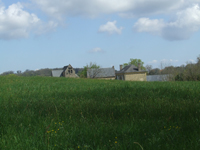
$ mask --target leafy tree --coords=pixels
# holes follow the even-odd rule
[[[128,63],[124,63],[123,66],[124,67],[128,65],[133,65],[138,66],[138,64],[140,64],[141,70],[146,70],[146,68],[144,66],[144,62],[140,59],[132,59],[132,57]]]
[[[159,75],[160,73],[160,69],[159,68],[155,68],[155,69],[150,70],[149,75]]]
[[[97,69],[96,73],[95,74],[97,73],[100,67],[100,66],[95,63],[90,62],[89,66],[87,63],[86,67],[85,65],[83,71],[81,71],[78,75],[82,78],[87,78],[87,70],[90,69]]]

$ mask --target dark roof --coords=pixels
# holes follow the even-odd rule
[[[55,77],[61,77],[62,75],[63,70],[52,70],[52,76]]]
[[[147,72],[144,70],[140,70],[140,71],[137,69],[139,68],[134,65],[128,65],[126,66],[121,70],[116,72],[117,73],[126,73],[139,72]]]
[[[64,65],[63,70],[66,70],[68,68],[68,64],[67,66],[65,66]]]
[[[76,74],[80,72],[83,71],[83,68],[74,68],[71,66],[75,71],[75,75]],[[65,66],[63,67],[63,71],[65,71],[68,67],[70,65]]]
[[[87,72],[87,76],[91,78],[94,78],[92,77],[97,78],[102,78],[111,77],[115,77],[115,70],[112,68],[100,68],[96,69],[94,68],[92,69],[88,69]]]

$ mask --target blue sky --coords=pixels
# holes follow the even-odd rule
[[[102,67],[109,67],[114,66],[118,70],[120,64],[127,63],[132,58],[140,59],[147,65],[152,65],[154,69],[162,65],[166,66],[170,65],[179,66],[188,62],[196,63],[196,59],[200,54],[200,30],[200,0],[169,0],[83,0],[18,0],[0,0],[0,73],[11,70],[16,72],[18,70],[25,71],[26,69],[35,70],[43,68],[51,68],[62,67],[69,64],[76,68],[80,68],[91,62],[95,62]]]

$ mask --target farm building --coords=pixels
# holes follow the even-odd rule
[[[143,70],[142,71],[139,63],[137,68],[135,65],[128,65],[123,68],[122,69],[122,65],[120,65],[120,70],[115,72],[116,76],[116,79],[119,80],[134,81],[146,81],[147,79],[146,80],[146,75],[147,71]]]
[[[147,75],[147,81],[170,81],[170,80],[173,76],[169,74],[165,74],[163,75]]]
[[[87,69],[87,78],[94,78],[103,79],[107,79],[114,80],[115,78],[115,71],[114,66],[111,68],[97,68]]]
[[[83,70],[82,68],[74,68],[69,64],[68,66],[64,66],[63,69],[60,69],[52,70],[52,77],[70,77],[75,78],[80,76],[76,75],[79,74],[77,73]]]

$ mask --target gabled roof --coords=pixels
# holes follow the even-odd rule
[[[61,77],[62,75],[63,70],[52,70],[52,76],[55,77]]]
[[[98,69],[92,68],[94,69],[88,69],[87,72],[87,77],[94,78],[104,78],[111,77],[115,77],[115,70],[112,68],[96,68]]]
[[[137,69],[139,68],[134,65],[128,65],[126,66],[122,69],[121,70],[116,72],[117,73],[128,73],[141,72],[147,72],[144,70],[140,70],[140,71]]]

